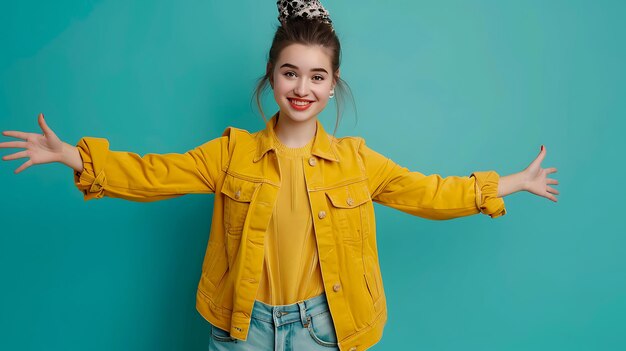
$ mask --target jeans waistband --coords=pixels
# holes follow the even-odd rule
[[[251,317],[263,321],[274,324],[278,326],[299,321],[303,324],[304,327],[308,327],[308,324],[311,317],[329,310],[325,293],[299,302],[287,305],[269,305],[260,301],[255,301]]]

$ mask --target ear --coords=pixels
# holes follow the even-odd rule
[[[336,85],[338,80],[339,80],[340,76],[340,69],[337,69],[333,78],[333,90]]]

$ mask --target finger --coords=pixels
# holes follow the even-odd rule
[[[557,198],[553,195],[549,193],[546,193],[545,197],[553,201],[553,202],[557,202]]]
[[[555,189],[549,186],[546,186],[546,190],[550,193],[554,194],[559,195],[559,194],[558,190]]]
[[[546,174],[556,173],[557,172],[557,168],[552,167],[550,168],[546,168],[545,170]]]
[[[24,163],[17,169],[13,172],[16,174],[20,173],[21,172],[25,169],[29,167],[33,164],[31,160],[29,160]]]
[[[22,141],[14,141],[12,142],[6,142],[0,143],[0,148],[27,148],[27,143]]]
[[[8,136],[9,136],[26,140],[28,137],[29,133],[22,132],[16,131],[3,131],[3,135]]]
[[[542,144],[540,152],[536,159],[531,163],[533,164],[540,164],[542,163],[546,153],[546,149]]]
[[[547,184],[551,184],[558,185],[559,184],[558,180],[549,178],[547,180],[546,178],[546,182]]]
[[[45,119],[43,113],[40,113],[38,117],[38,122],[40,127],[44,133],[44,135],[49,136],[47,135],[53,134],[51,129],[49,127],[45,121]]]
[[[6,155],[1,158],[4,160],[12,160],[20,158],[28,157],[27,152],[25,149],[24,151],[18,152],[10,155]]]

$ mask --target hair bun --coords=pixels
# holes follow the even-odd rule
[[[299,18],[311,20],[316,19],[328,24],[332,26],[332,22],[327,11],[318,0],[278,0],[277,3],[279,14],[278,18],[281,24],[285,24],[288,20]]]

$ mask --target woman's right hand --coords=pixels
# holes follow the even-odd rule
[[[20,158],[31,158],[13,172],[17,174],[34,164],[42,164],[56,162],[63,162],[64,144],[48,126],[45,121],[43,114],[39,113],[38,122],[44,134],[28,133],[17,131],[2,131],[3,135],[22,139],[22,141],[12,141],[0,143],[0,148],[22,148],[27,149],[9,155],[3,156],[1,160],[12,160]]]

